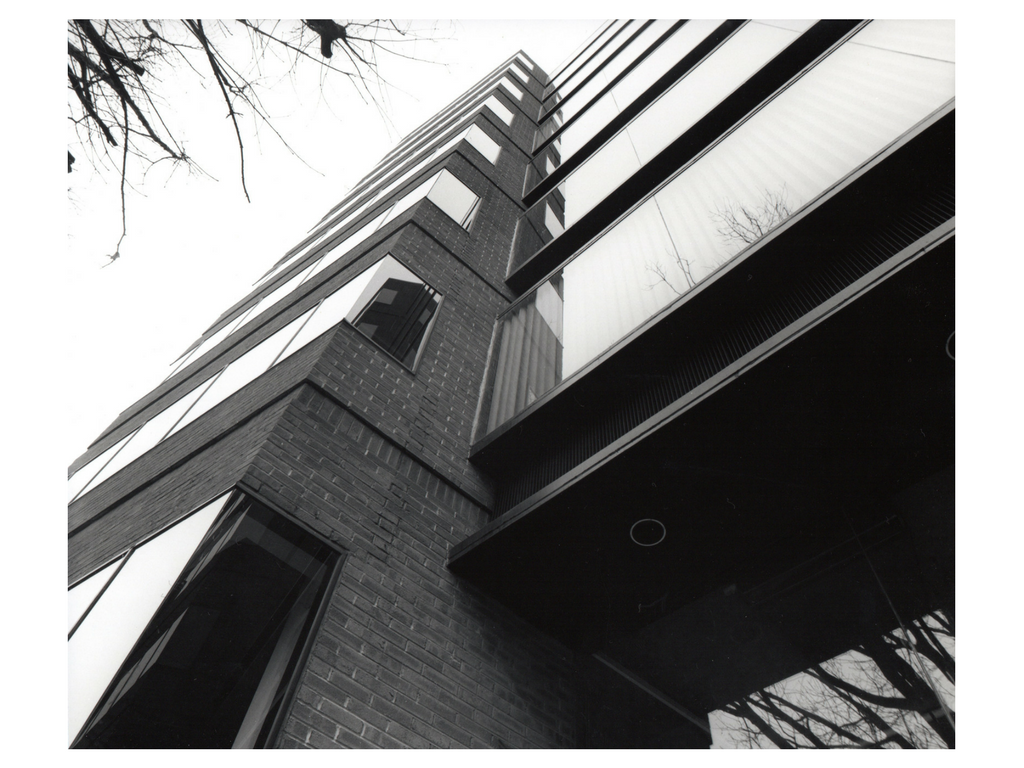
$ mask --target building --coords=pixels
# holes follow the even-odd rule
[[[184,354],[166,381],[119,417],[71,467],[69,521],[70,738],[77,747],[697,747],[741,745],[952,746],[953,580],[954,72],[952,24],[935,21],[611,21],[549,75],[521,52],[404,140]]]

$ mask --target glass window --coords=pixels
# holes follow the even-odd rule
[[[495,115],[507,125],[511,125],[514,114],[492,94],[484,103],[484,106],[488,107]]]
[[[79,496],[82,492],[98,474],[136,433],[132,432],[72,474],[68,482],[69,503]]]
[[[74,474],[69,481],[69,502],[91,490],[168,437],[194,421],[268,370],[347,318],[353,324],[411,369],[441,298],[437,293],[391,256],[387,256],[355,277],[319,303],[225,366],[221,371],[154,416],[140,429],[120,441]],[[457,193],[462,184],[443,171],[457,187],[446,186],[438,198],[450,207],[463,199]],[[395,290],[388,310],[384,310],[389,293],[373,298],[382,288]],[[441,178],[440,174],[423,185],[428,188]],[[394,317],[386,323],[378,318],[390,313]],[[375,321],[380,327],[375,330],[366,327]]]
[[[500,146],[477,125],[473,125],[466,135],[466,141],[485,157],[492,165],[496,164],[500,151]]]
[[[364,240],[381,226],[388,213],[386,210],[354,233],[345,238],[331,248],[314,266],[307,278],[307,282],[353,249],[357,245]]]
[[[500,68],[496,72],[484,79],[473,89],[429,121],[425,123],[410,134],[378,164],[376,168],[360,182],[353,191],[354,194],[393,170],[403,160],[409,157],[416,148],[428,142],[442,131],[462,121],[480,108],[485,94],[494,88],[497,81],[502,75]],[[338,206],[327,215],[329,216],[343,206]]]
[[[353,189],[348,198],[329,212],[322,221],[326,220],[345,207],[358,196],[371,184],[379,183],[386,177],[405,165],[414,154],[447,130],[463,122],[485,106],[484,94],[495,87],[495,79],[501,75],[497,73],[483,81],[472,91],[453,104],[449,110],[429,121],[412,133],[381,162],[376,169],[367,176]],[[488,106],[508,124],[514,116],[496,100]],[[432,151],[436,155],[442,153],[448,147],[461,140],[461,136],[443,148]]]
[[[131,649],[222,507],[226,498],[222,497],[189,516],[131,552],[124,566],[69,639],[68,653],[69,695],[69,739],[76,735]]]
[[[561,153],[564,161],[591,138],[701,42],[721,24],[721,20],[690,20],[663,42],[610,90],[591,104],[592,98],[665,32],[665,27],[657,21],[632,43],[629,50],[612,62],[606,77],[597,76],[563,104],[542,124],[540,137],[544,141],[578,114],[577,122],[566,130],[561,140]],[[586,106],[586,113],[579,114]]]
[[[508,91],[516,101],[521,101],[524,94],[524,92],[513,83],[508,77],[503,77],[499,84]]]
[[[130,442],[120,451],[103,468],[82,490],[83,494],[97,486],[151,449],[173,431],[178,423],[185,419],[190,410],[206,389],[206,385],[202,384],[151,418],[134,435]]]
[[[282,360],[294,353],[327,331],[339,325],[358,298],[363,288],[372,275],[372,267],[358,275],[337,291],[323,301],[316,309],[309,321],[303,325],[300,331],[289,343],[282,356]]]
[[[373,202],[384,198],[417,174],[433,160],[465,139],[494,165],[500,152],[500,147],[478,126],[474,125],[455,132],[445,142],[426,153],[412,166],[339,221],[325,227],[304,246],[267,273],[258,283],[263,284],[272,277],[309,254],[328,238],[345,227],[365,212]],[[228,336],[273,306],[281,299],[334,261],[322,259],[304,273],[300,273],[275,291],[252,306],[245,314],[226,324],[212,336],[200,342],[184,355],[170,373],[168,379],[215,347]],[[430,190],[432,178],[405,195],[380,218],[374,219],[333,249],[340,256],[381,226],[392,221],[417,202]],[[514,115],[492,95],[485,103],[496,115],[508,124]],[[461,212],[456,220],[467,228],[473,216]],[[504,82],[514,88],[506,77]],[[476,107],[471,104],[466,110]]]
[[[423,170],[429,163],[464,139],[470,129],[466,128],[455,133],[442,144],[426,152],[408,168],[406,164],[393,168],[384,178],[404,167],[404,171],[400,175],[393,179],[383,188],[376,191],[359,206],[339,220],[322,228],[320,232],[313,237],[305,247],[299,250],[291,257],[273,269],[260,282],[310,253],[321,243],[350,224],[370,208],[373,203],[386,199],[389,195]],[[408,204],[398,212],[406,210],[418,197],[411,200],[403,199]],[[393,220],[399,213],[395,213],[386,220]]]
[[[392,257],[388,256],[368,271],[372,273],[348,318],[353,325],[408,368],[413,369],[418,354],[425,341],[427,330],[440,303],[440,295]]]
[[[185,355],[167,378],[169,379],[177,373],[215,348],[238,328],[245,323],[256,308],[257,304],[254,305],[237,317],[224,324],[220,329],[208,337],[202,338],[193,346],[192,350]]]
[[[552,70],[549,79],[553,81],[557,78],[587,50],[592,44],[612,27],[617,24],[616,19],[603,23],[590,34],[585,41],[578,46],[571,54],[562,61]]]
[[[84,614],[106,585],[124,558],[122,555],[92,575],[68,589],[68,628],[69,636]]]
[[[238,495],[225,506],[221,498],[137,548],[69,641],[70,699],[69,732],[76,748],[249,748],[265,745],[284,702],[284,695],[340,557],[334,550],[293,523],[251,499]]]
[[[442,170],[426,197],[445,213],[465,228],[469,228],[479,203],[479,198],[452,174],[446,170]]]
[[[662,95],[561,183],[557,189],[565,198],[565,228],[569,227],[635,172],[694,124],[772,58],[800,35],[790,30],[752,22],[743,27],[698,66]],[[573,141],[567,150],[575,151],[580,147]]]
[[[783,89],[647,199],[564,264],[553,279],[565,303],[556,356],[551,354],[552,338],[538,321],[537,296],[528,294],[500,319],[500,348],[495,368],[489,429],[520,411],[536,396],[577,371],[799,211],[955,98],[954,62],[874,44],[890,33],[887,20],[873,22]],[[629,147],[647,157],[657,150],[642,143],[614,145],[627,161]],[[942,28],[927,21],[919,26],[921,37],[941,36]],[[942,41],[914,43],[924,50],[943,50]],[[576,214],[567,204],[565,224],[553,218],[557,232]],[[594,189],[586,189],[580,200],[587,202]],[[689,117],[679,104],[678,120]],[[660,127],[647,136],[665,136]],[[604,181],[597,175],[590,176],[593,185]]]
[[[554,100],[568,92],[566,86],[570,79],[578,84],[580,77],[591,71],[608,58],[609,54],[617,48],[623,38],[620,34],[625,27],[631,24],[632,20],[615,20],[608,25],[586,48],[582,53],[554,76],[551,83],[545,90],[545,99]],[[551,95],[556,89],[558,94]]]
[[[388,224],[425,197],[432,187],[437,176],[428,179],[419,185],[397,202],[387,214],[381,226]]]
[[[558,216],[552,207],[549,200],[545,205],[545,224],[549,232],[550,232],[555,236],[559,236],[564,229]]]
[[[955,627],[944,611],[936,610],[893,630],[790,677],[760,688],[709,713],[714,748],[884,748],[921,749],[952,748],[955,744]]]
[[[252,320],[261,315],[267,310],[273,307],[284,298],[292,293],[297,287],[305,282],[313,271],[315,264],[311,264],[303,269],[268,295],[260,299],[250,312],[245,315],[235,330],[242,328]]]
[[[219,372],[157,414],[137,430],[73,474],[69,481],[69,502],[97,486],[168,437],[194,421],[268,370],[346,319],[411,370],[426,339],[426,332],[440,302],[438,294],[391,256],[387,256],[359,274],[322,301],[228,364]],[[439,179],[440,175],[428,181],[426,188]],[[458,194],[441,200],[459,200]],[[462,185],[452,177],[453,184]]]
[[[425,153],[400,176],[390,183],[382,192],[382,196],[386,196],[402,185],[411,178],[420,173],[430,162],[461,142],[466,136],[470,128],[465,128],[454,133],[442,144]]]
[[[477,106],[481,95],[493,88],[496,81],[502,75],[500,67],[482,80],[470,91],[465,94],[435,116],[416,129],[401,141],[398,146],[387,154],[379,167],[391,164],[396,159],[403,154],[407,154],[411,147],[422,142],[426,134],[437,130],[438,126],[453,124],[464,114]],[[377,170],[359,185],[364,185],[381,171]]]
[[[205,390],[196,403],[175,426],[168,435],[173,434],[189,424],[245,386],[270,368],[278,359],[284,348],[309,318],[314,310],[309,310],[230,363],[213,379],[213,383]]]
[[[519,64],[515,62],[509,67],[520,79],[524,83],[529,83],[529,75],[526,74],[522,68],[517,65]]]
[[[633,36],[642,28],[645,22],[637,21],[630,21],[621,28],[620,32],[592,58],[578,69],[562,83],[558,87],[557,98],[548,100],[545,105],[545,109],[549,109],[559,100],[566,100],[577,96],[576,91],[590,82],[592,78],[600,77],[601,71],[615,65],[615,59],[625,55],[624,50]]]

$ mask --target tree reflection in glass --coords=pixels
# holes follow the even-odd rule
[[[554,385],[570,377],[783,222],[811,206],[838,183],[948,106],[955,94],[952,23],[874,21],[823,58],[642,203],[570,259],[558,273],[563,304],[560,367],[541,376],[529,372],[544,366],[546,359],[530,332],[513,333],[512,324],[529,324],[537,296],[527,295],[503,315],[487,430],[492,430],[545,393],[535,388],[543,380]],[[675,132],[660,124],[640,132],[641,119],[604,147],[605,161],[583,165],[570,178],[595,178],[581,194],[565,194],[564,206],[535,205],[528,224],[538,232],[545,228],[545,215],[566,230],[603,194],[598,190],[617,184],[618,174],[637,162],[646,162]]]
[[[955,633],[953,621],[942,611],[934,611],[908,624],[905,632],[899,628],[859,644],[851,650],[775,684],[756,691],[709,714],[715,748],[953,748],[955,744]]]

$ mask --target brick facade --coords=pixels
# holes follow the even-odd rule
[[[573,745],[575,709],[572,654],[452,575],[445,567],[448,548],[487,521],[488,513],[391,440],[318,389],[306,385],[294,398],[241,483],[261,498],[342,546],[348,554],[278,745],[286,747],[398,746],[417,747],[563,747]]]
[[[504,283],[535,124],[518,106],[511,129],[485,112],[473,119],[503,149],[494,167],[466,142],[404,185],[406,190],[443,166],[482,199],[468,232],[426,199],[343,255],[327,270],[246,330],[241,341],[233,335],[127,410],[71,468],[77,470],[206,379],[386,255],[391,254],[443,297],[416,371],[409,370],[344,321],[79,498],[69,509],[69,577],[72,584],[129,547],[234,487],[309,528],[334,545],[344,558],[275,743],[278,747],[547,748],[576,744],[576,661],[570,651],[446,569],[449,548],[493,519],[493,489],[488,478],[468,462],[473,423],[495,317],[516,296]],[[228,311],[210,329],[216,329],[378,213],[374,208]],[[537,111],[536,97],[526,95],[526,110]]]

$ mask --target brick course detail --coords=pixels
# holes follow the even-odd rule
[[[573,659],[570,651],[454,577],[445,566],[448,548],[478,528],[489,514],[374,430],[360,424],[349,411],[308,385],[291,402],[241,482],[257,495],[340,545],[348,554],[280,737],[279,746],[534,747],[572,747],[574,728]]]

